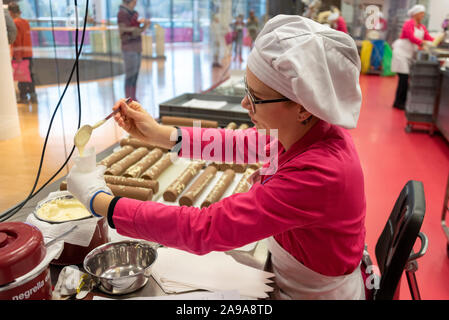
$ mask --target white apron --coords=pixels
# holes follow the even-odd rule
[[[271,236],[268,240],[268,248],[271,254],[271,270],[275,275],[275,283],[276,287],[273,293],[273,299],[292,300],[365,300],[365,290],[360,265],[350,274],[341,276],[326,276],[318,273],[306,267],[279,245],[277,241]]]
[[[391,71],[404,74],[409,74],[414,52],[418,49],[418,46],[410,41],[409,39],[397,39],[393,44],[393,52],[391,66]],[[414,36],[422,40],[424,39],[424,30],[415,27]]]
[[[268,239],[268,248],[270,255],[266,264],[267,271],[275,273],[275,288],[273,295],[273,299],[292,300],[365,300],[365,289],[362,275],[360,265],[349,275],[337,276],[333,277],[320,274],[306,267],[279,245],[277,241],[272,237]],[[248,179],[248,183],[251,185],[260,180],[260,169],[254,172]]]

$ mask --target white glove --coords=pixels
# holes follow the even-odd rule
[[[67,176],[67,190],[74,196],[91,212],[96,216],[99,216],[93,211],[92,204],[92,200],[98,193],[103,192],[112,195],[110,188],[108,188],[104,179],[105,166],[95,166],[95,153],[93,149],[86,150],[86,156],[82,157],[75,157],[75,164]]]
[[[434,43],[431,41],[423,41],[423,47],[427,49],[429,49],[435,47]]]

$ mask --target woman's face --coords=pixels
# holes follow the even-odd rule
[[[132,1],[127,5],[132,9],[134,9],[135,8],[137,4],[137,0],[134,0]]]
[[[248,110],[249,116],[257,129],[266,129],[268,134],[270,129],[279,129],[287,127],[288,124],[293,122],[297,124],[297,115],[298,105],[292,101],[261,104],[255,104],[255,113],[253,113],[250,101],[247,94],[242,101],[242,107]],[[281,94],[267,86],[254,75],[249,68],[247,68],[246,75],[246,79],[249,90],[255,99],[260,100],[268,100],[284,98]]]
[[[420,12],[422,13],[419,13],[415,15],[414,14],[414,19],[419,23],[421,23],[425,16],[425,12]]]

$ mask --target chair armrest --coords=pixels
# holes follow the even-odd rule
[[[416,253],[415,253],[412,251],[411,255],[409,257],[408,262],[410,262],[417,259],[422,257],[426,252],[428,248],[428,238],[424,233],[420,232],[419,231],[418,238],[419,238],[421,242],[421,246],[420,250]]]

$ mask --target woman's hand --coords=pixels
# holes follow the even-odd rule
[[[114,105],[113,110],[121,109],[113,116],[118,125],[132,136],[138,139],[151,144],[168,149],[171,149],[177,140],[172,138],[176,136],[176,128],[169,126],[165,126],[158,124],[150,114],[144,110],[140,104],[134,101],[128,104],[127,104],[125,99],[121,99]]]
[[[423,41],[423,48],[428,49],[435,47],[434,43],[431,41]]]
[[[145,111],[140,104],[134,101],[129,104],[130,105],[126,104],[126,99],[121,99],[114,105],[113,109],[114,111],[120,108],[120,111],[113,116],[118,125],[134,137],[146,142],[150,143],[154,143],[154,138],[156,135],[158,130],[159,124],[154,120],[152,116]]]

